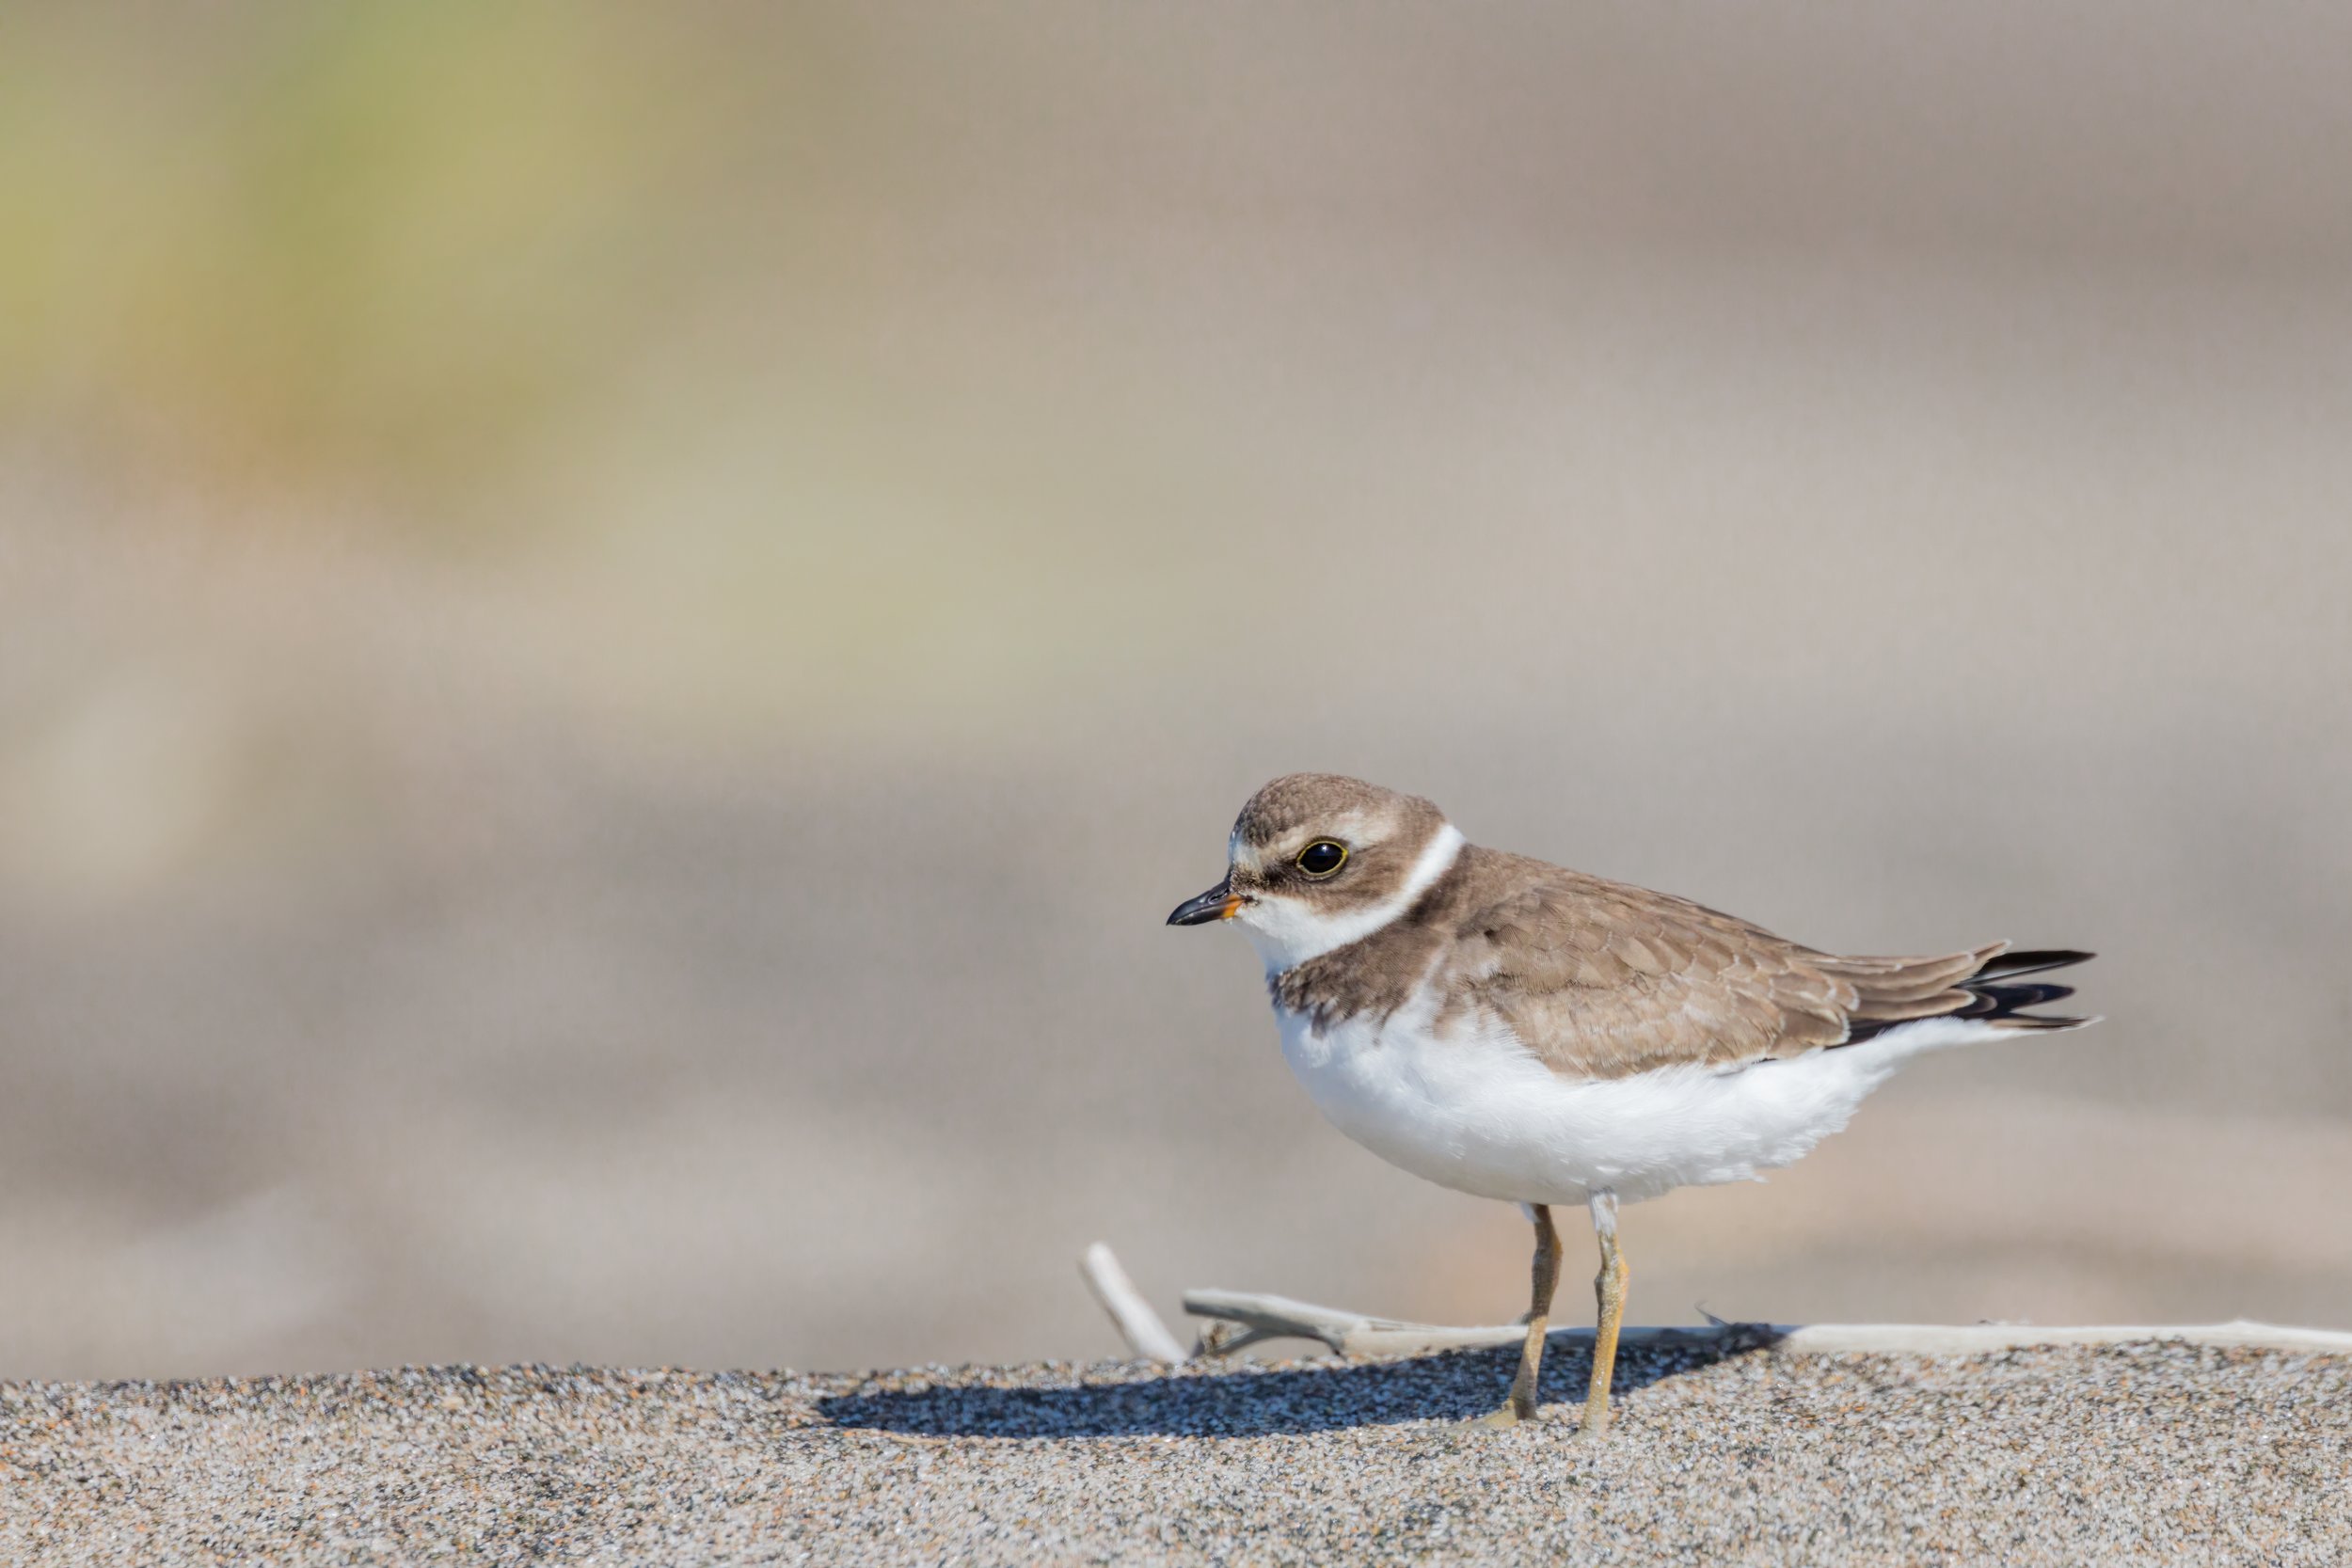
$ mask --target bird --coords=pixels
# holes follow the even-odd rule
[[[1562,1259],[1552,1206],[1585,1206],[1597,1238],[1597,1331],[1579,1436],[1603,1435],[1629,1272],[1618,1237],[1618,1209],[1683,1187],[1749,1180],[1795,1161],[1844,1126],[1863,1100],[1912,1058],[1954,1045],[2082,1028],[2099,1020],[2034,1011],[2073,993],[2071,987],[2027,978],[2091,958],[2074,949],[2015,951],[2003,941],[1933,957],[1842,956],[1795,943],[1755,924],[1686,899],[1470,843],[1431,800],[1334,773],[1294,773],[1273,779],[1248,799],[1231,831],[1225,878],[1171,911],[1170,926],[1236,923],[1258,950],[1286,1063],[1337,1130],[1406,1171],[1461,1193],[1519,1204],[1534,1227],[1531,1300],[1520,1357],[1502,1407],[1471,1424],[1498,1430],[1536,1418],[1540,1365]]]

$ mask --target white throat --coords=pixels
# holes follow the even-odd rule
[[[1262,898],[1243,909],[1237,915],[1271,975],[1369,936],[1406,912],[1454,864],[1466,842],[1461,832],[1448,822],[1440,827],[1422,851],[1397,893],[1378,904],[1340,915],[1321,915],[1294,900],[1278,896]]]

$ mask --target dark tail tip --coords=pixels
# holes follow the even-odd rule
[[[2084,963],[2096,955],[2077,950],[2053,949],[2006,953],[1991,961],[1974,976],[1960,984],[1975,1000],[1957,1016],[1979,1018],[2012,1030],[2053,1032],[2084,1027],[2100,1021],[2096,1018],[2035,1013],[2027,1010],[2074,994],[2072,987],[2048,983],[2011,983],[2021,976],[2039,974]]]
[[[2077,965],[2092,959],[2097,955],[2085,951],[2053,949],[2004,953],[1990,961],[1968,982],[1995,981]]]

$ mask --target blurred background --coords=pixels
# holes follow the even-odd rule
[[[1218,873],[1233,811],[1274,772],[1340,769],[1433,796],[1474,839],[1694,895],[1823,947],[1935,952],[1993,938],[2093,947],[2094,1032],[1924,1062],[1797,1169],[1630,1211],[1635,1319],[2352,1322],[2352,11],[2322,6],[1578,8],[447,4],[10,8],[0,20],[0,1374],[157,1376],[467,1359],[824,1367],[1115,1354],[1073,1265],[1104,1238],[1167,1313],[1187,1285],[1266,1290],[1396,1315],[1504,1322],[1520,1309],[1527,1240],[1515,1212],[1418,1184],[1326,1129],[1281,1063],[1247,944],[1160,922]]]

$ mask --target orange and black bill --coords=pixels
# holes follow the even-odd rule
[[[1230,877],[1216,886],[1180,904],[1169,915],[1168,924],[1177,926],[1193,926],[1231,918],[1240,907],[1242,900],[1232,889]]]

